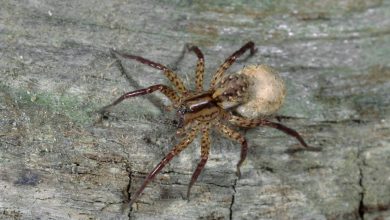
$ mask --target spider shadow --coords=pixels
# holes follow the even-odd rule
[[[115,64],[119,70],[122,75],[124,75],[130,86],[131,86],[136,90],[144,88],[143,86],[139,85],[139,83],[135,80],[133,78],[129,72],[125,69],[122,63],[122,60],[117,56],[116,51],[117,50],[111,49],[110,48],[110,53],[111,57],[115,59]],[[153,105],[162,111],[166,111],[167,107],[161,99],[152,94],[149,95],[144,97],[145,98],[149,100]],[[98,112],[104,116],[102,117],[107,117],[107,111],[109,111],[110,107],[106,106],[99,110]]]
[[[304,151],[313,152],[318,152],[322,151],[322,148],[314,147],[312,147],[308,146],[310,147],[306,147],[292,148],[286,149],[284,152],[287,154],[291,154],[289,155],[295,154],[301,152],[306,152]]]

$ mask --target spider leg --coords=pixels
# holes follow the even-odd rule
[[[190,192],[193,185],[196,181],[201,172],[205,165],[208,159],[208,158],[210,147],[209,128],[206,128],[202,130],[201,149],[201,159],[197,166],[197,167],[192,176],[189,185],[188,184],[187,197],[187,198],[189,202]]]
[[[250,41],[245,44],[245,45],[235,52],[225,60],[225,61],[217,70],[213,77],[211,82],[210,87],[214,87],[217,82],[222,78],[224,73],[236,60],[239,57],[243,54],[248,50],[250,50],[250,53],[253,54],[255,53],[255,46],[253,42],[251,41]]]
[[[196,70],[196,87],[197,91],[202,91],[203,89],[203,78],[205,66],[204,61],[204,56],[200,49],[196,46],[192,46],[188,47],[189,52],[190,51],[193,51],[196,55],[198,59]]]
[[[177,75],[177,74],[167,67],[159,63],[157,63],[142,57],[129,54],[121,53],[120,53],[116,51],[111,51],[115,54],[117,54],[123,57],[128,59],[132,59],[144,64],[149,65],[149,66],[159,70],[162,70],[164,74],[173,84],[177,90],[181,93],[183,93],[187,91],[182,81]]]
[[[180,98],[176,95],[175,91],[169,87],[161,84],[157,84],[157,85],[150,86],[150,87],[133,91],[125,93],[112,103],[111,104],[104,107],[99,111],[102,115],[103,114],[110,108],[118,104],[124,100],[128,98],[130,98],[147,94],[157,91],[159,91],[169,98],[173,105],[178,105],[179,101]]]
[[[230,114],[230,115],[227,116],[229,121],[235,125],[240,127],[244,127],[249,128],[260,126],[266,126],[274,128],[279,130],[291,136],[296,138],[300,143],[300,144],[306,148],[311,148],[306,143],[298,132],[284,125],[264,119],[248,119]]]
[[[234,140],[240,143],[241,143],[241,148],[240,159],[238,163],[237,164],[237,175],[240,179],[241,175],[240,168],[242,164],[245,160],[247,155],[248,147],[246,139],[243,135],[229,127],[223,124],[218,123],[217,126],[218,131],[224,135],[225,136],[232,140]]]
[[[154,178],[165,166],[167,164],[177,155],[189,145],[194,139],[195,138],[198,131],[198,130],[197,126],[196,128],[192,129],[181,142],[174,146],[174,147],[160,162],[148,175],[141,186],[132,197],[132,198],[129,204],[131,206],[138,198],[144,190],[145,188]]]

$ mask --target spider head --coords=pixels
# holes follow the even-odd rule
[[[212,98],[211,93],[207,91],[208,92],[194,94],[189,96],[183,100],[181,104],[177,109],[176,113],[178,120],[178,127],[180,128],[185,126],[192,121],[197,120],[210,120],[216,117],[220,109]]]

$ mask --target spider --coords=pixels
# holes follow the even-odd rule
[[[240,168],[246,158],[248,150],[248,146],[246,138],[240,133],[231,127],[253,128],[259,126],[265,126],[274,128],[296,138],[305,148],[309,148],[298,132],[279,123],[273,122],[268,120],[263,117],[257,118],[250,117],[252,113],[262,109],[253,110],[244,108],[244,111],[239,111],[241,106],[250,101],[253,92],[251,78],[243,74],[233,74],[224,76],[225,71],[242,55],[249,50],[252,56],[255,52],[255,44],[251,41],[229,56],[217,70],[213,76],[209,90],[203,90],[204,60],[204,55],[198,47],[193,45],[187,47],[189,51],[194,52],[197,57],[197,61],[195,78],[196,90],[188,90],[185,86],[183,82],[172,70],[165,66],[142,57],[113,51],[115,55],[140,62],[158,70],[162,70],[164,74],[173,84],[174,88],[161,84],[153,85],[149,87],[126,93],[121,96],[111,104],[102,108],[101,113],[105,112],[110,108],[129,98],[148,94],[158,91],[165,95],[170,101],[176,110],[176,115],[178,119],[178,133],[183,135],[182,140],[172,148],[168,154],[164,157],[148,175],[141,186],[135,193],[129,203],[130,207],[140,196],[145,188],[166,165],[192,142],[199,133],[201,134],[201,158],[191,178],[187,191],[187,199],[189,199],[191,188],[198,178],[208,159],[210,148],[210,130],[214,129],[231,140],[238,141],[241,145],[241,149],[240,158],[236,166],[238,179],[241,175]],[[280,93],[276,98],[276,107],[271,107],[268,113],[274,113],[279,107],[284,97],[284,87],[274,90]],[[256,66],[251,68],[256,75],[258,71],[272,72],[271,69],[261,66]],[[267,108],[273,103],[266,103],[266,105],[259,108]],[[249,115],[245,118],[241,115]],[[249,111],[250,115],[245,113]]]

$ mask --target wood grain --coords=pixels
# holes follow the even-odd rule
[[[140,1],[108,0],[63,1],[53,0],[21,1],[3,0],[0,9],[0,219],[385,219],[390,217],[390,65],[390,1],[347,0],[337,1],[247,1]],[[110,103],[125,92],[159,83],[169,84],[163,73],[135,62],[122,60],[124,75],[110,53],[113,49],[141,56],[166,65],[175,70],[187,86],[195,88],[196,55],[182,52],[186,44],[196,45],[204,52],[206,73],[204,86],[208,86],[213,74],[224,59],[251,39],[256,43],[258,53],[247,59],[241,59],[231,69],[231,73],[251,64],[266,64],[278,70],[286,82],[287,90],[286,102],[279,112],[281,122],[300,132],[310,146],[323,148],[320,152],[300,151],[296,140],[270,128],[259,128],[245,131],[249,148],[248,157],[241,168],[242,178],[237,180],[235,166],[239,158],[240,146],[223,138],[216,132],[211,132],[212,147],[207,165],[192,189],[191,202],[184,200],[188,183],[200,157],[200,145],[198,139],[168,166],[146,190],[138,202],[130,209],[126,203],[142,182],[145,176],[179,140],[175,137],[174,112],[165,112],[170,102],[158,94],[127,100],[114,108],[107,119],[98,122],[96,111]]]

